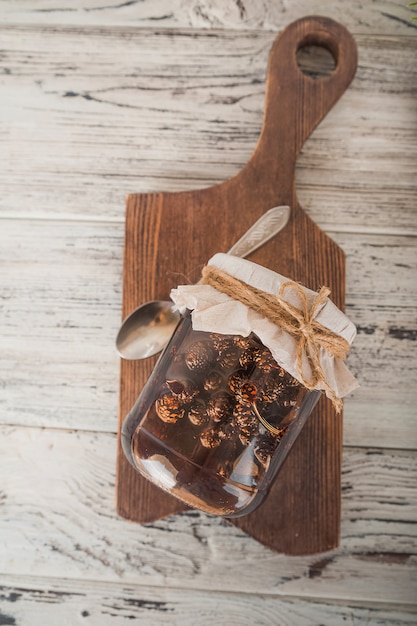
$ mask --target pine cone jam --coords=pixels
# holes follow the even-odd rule
[[[192,330],[190,315],[186,315],[181,321],[122,428],[122,443],[125,454],[137,471],[164,490],[192,506],[209,513],[230,517],[235,517],[249,513],[261,502],[318,397],[318,393],[309,391],[276,363],[270,352],[253,333],[248,337],[201,332]]]

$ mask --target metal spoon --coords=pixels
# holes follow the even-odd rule
[[[180,318],[178,311],[173,311],[173,302],[156,300],[145,303],[132,312],[122,323],[116,339],[116,350],[121,357],[128,360],[142,359],[156,354],[163,349],[168,342]],[[227,253],[244,258],[264,244],[286,226],[291,212],[289,206],[279,206],[271,209],[261,216],[232,247]]]

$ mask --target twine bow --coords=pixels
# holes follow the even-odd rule
[[[319,310],[325,303],[330,292],[329,288],[322,286],[309,310],[306,295],[302,286],[290,280],[282,284],[277,295],[273,296],[242,281],[213,266],[207,266],[203,269],[201,283],[210,285],[219,291],[241,302],[253,310],[261,314],[290,334],[297,341],[296,360],[297,367],[301,381],[308,390],[316,389],[318,383],[322,384],[338,413],[342,407],[342,400],[338,398],[327,382],[320,361],[320,347],[324,348],[328,353],[335,357],[345,359],[350,344],[342,337],[320,324],[315,318]],[[296,307],[284,299],[284,293],[289,287],[297,293],[301,303],[301,308]],[[311,369],[311,375],[309,379],[304,376],[303,369],[303,360],[305,354]]]

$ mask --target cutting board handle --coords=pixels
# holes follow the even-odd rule
[[[296,159],[305,141],[319,123],[345,91],[354,76],[357,65],[357,49],[353,37],[342,25],[328,18],[315,16],[300,19],[291,24],[277,37],[270,52],[266,84],[266,97],[263,124],[257,145],[247,165],[238,175],[245,178],[248,174],[254,175],[258,184],[273,180],[280,191],[281,202],[290,204],[293,192]],[[297,64],[297,53],[300,48],[311,45],[324,47],[332,54],[336,65],[334,70],[330,76],[315,78],[304,74]]]

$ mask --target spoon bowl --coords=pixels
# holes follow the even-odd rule
[[[118,333],[116,340],[116,344],[118,352],[124,359],[131,360],[146,358],[155,354],[162,350],[168,342],[180,318],[178,311],[174,311],[172,301],[163,301],[157,300],[148,302],[144,304],[132,312],[124,321]]]

